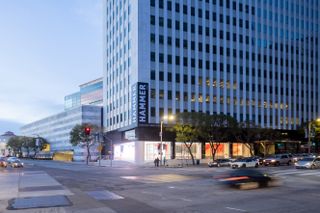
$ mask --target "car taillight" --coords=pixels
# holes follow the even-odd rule
[[[249,179],[249,177],[247,176],[241,176],[237,177],[231,177],[223,179],[226,181],[231,181],[242,180]]]

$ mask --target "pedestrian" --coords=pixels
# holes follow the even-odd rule
[[[156,167],[159,167],[159,163],[160,161],[158,157],[156,159]]]
[[[154,166],[157,167],[157,158],[155,158],[154,161]]]

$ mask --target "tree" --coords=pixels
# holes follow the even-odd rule
[[[192,160],[193,165],[195,165],[194,154],[193,156],[192,150],[192,146],[194,142],[199,140],[198,139],[200,134],[200,130],[199,125],[202,121],[201,119],[202,117],[202,113],[193,113],[186,112],[178,114],[177,113],[176,119],[176,123],[173,128],[176,133],[176,139],[174,140],[179,141],[184,143],[184,144],[187,148]]]
[[[256,141],[260,140],[261,136],[262,130],[259,126],[254,123],[254,121],[246,121],[239,123],[239,127],[238,131],[236,135],[236,139],[239,141],[243,142],[246,147],[249,148],[250,154],[252,156],[256,155],[255,154],[254,150],[255,146],[255,141]]]
[[[30,151],[35,149],[33,148],[35,145],[35,138],[23,136],[21,137],[22,143],[22,148],[27,151],[27,157],[30,157]]]
[[[93,138],[92,132],[96,132],[99,131],[99,127],[95,125],[87,123],[82,123],[84,124],[74,126],[70,133],[70,141],[73,146],[78,146],[85,147],[87,152],[86,162],[88,166],[88,163],[91,158],[90,147],[94,145],[95,143],[94,136]],[[85,128],[90,128],[90,131],[88,131],[88,129]]]
[[[202,140],[209,143],[213,161],[214,159],[218,149],[221,144],[221,142],[233,141],[234,139],[234,135],[236,131],[237,124],[237,120],[234,118],[228,115],[222,114],[216,114],[214,115],[206,115],[202,117],[203,123],[202,121],[201,130],[201,136]]]
[[[261,135],[260,140],[265,141],[265,142],[260,144],[264,147],[264,156],[266,156],[269,151],[270,146],[266,143],[267,141],[273,142],[278,139],[282,139],[280,138],[282,137],[280,132],[276,130],[268,128],[269,129],[264,129],[261,131]]]
[[[18,154],[20,155],[22,151],[23,143],[22,137],[18,136],[14,136],[16,137],[11,137],[7,143],[7,145],[6,146],[12,150],[15,155]]]

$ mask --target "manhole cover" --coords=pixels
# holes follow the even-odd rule
[[[112,192],[105,190],[103,191],[93,191],[87,192],[87,194],[97,200],[113,200],[124,199],[123,197],[116,194]]]
[[[25,209],[34,208],[40,208],[53,207],[68,206],[72,205],[72,204],[66,196],[58,195],[54,196],[48,196],[36,197],[16,198],[9,200],[9,204],[8,209],[11,210]]]

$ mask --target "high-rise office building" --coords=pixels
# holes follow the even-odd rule
[[[319,78],[319,12],[320,2],[315,0],[145,0],[105,0],[104,17],[105,34],[104,81],[104,124],[108,132],[114,130],[122,133],[122,141],[133,141],[130,146],[135,152],[131,158],[137,159],[137,152],[144,154],[142,161],[148,159],[146,152],[156,152],[142,144],[146,144],[145,139],[141,139],[141,126],[145,127],[160,123],[162,116],[182,112],[202,112],[210,114],[221,113],[231,115],[239,121],[250,120],[264,128],[285,129],[295,129],[303,123],[320,116],[319,93],[320,89]],[[126,139],[127,135],[131,135],[131,140]]]

